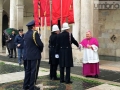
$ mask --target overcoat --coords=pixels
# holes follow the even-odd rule
[[[11,49],[16,48],[15,42],[14,42],[16,35],[14,34],[15,35],[10,35],[11,40],[9,39],[8,43],[8,47]]]
[[[59,34],[57,42],[57,50],[59,50],[59,55],[60,59],[59,57],[59,63],[60,67],[73,67],[73,62],[72,47],[71,45],[72,43],[75,44],[78,48],[79,46],[78,42],[74,39],[74,38],[72,34],[66,31],[64,31],[60,34]]]
[[[50,37],[49,40],[49,64],[54,64],[54,65],[59,63],[59,59],[57,59],[55,58],[55,54],[58,54],[58,52],[56,48],[56,46],[58,34],[57,34],[53,32]]]
[[[28,30],[24,36],[24,41],[25,41],[26,60],[38,60],[41,59],[41,53],[43,51],[43,44],[39,36],[39,34],[37,33],[35,34],[36,43],[37,43],[37,45],[35,43],[33,39],[33,30]],[[38,45],[38,46],[37,46]]]
[[[20,36],[21,35],[18,35],[16,36],[14,41],[17,48],[19,49],[23,49],[24,47],[24,35]],[[20,44],[20,46],[18,48],[17,45]]]

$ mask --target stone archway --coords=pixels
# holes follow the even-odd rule
[[[7,15],[5,14],[3,14],[2,21],[2,37],[1,35],[2,39],[2,47],[6,46],[5,45],[5,33],[4,35],[3,31],[8,28],[8,24],[9,20]]]
[[[4,30],[8,28],[9,26],[8,25],[9,19],[7,15],[5,14],[3,15],[2,24],[2,30]]]

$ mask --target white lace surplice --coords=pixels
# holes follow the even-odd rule
[[[99,58],[98,54],[97,50],[98,52],[98,47],[96,45],[92,45],[93,50],[91,49],[85,48],[80,44],[81,49],[85,50],[84,51],[83,56],[83,61],[84,65],[86,63],[98,63],[99,62]]]

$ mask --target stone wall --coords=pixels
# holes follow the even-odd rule
[[[103,56],[102,57],[102,59],[115,59],[113,60],[117,59],[114,57],[120,57],[120,40],[119,42],[120,38],[120,10],[100,10],[99,13],[99,21],[100,29],[98,29],[99,31],[99,35],[98,37],[100,45],[99,51],[99,55]]]

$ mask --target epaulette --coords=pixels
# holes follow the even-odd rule
[[[33,40],[36,45],[37,47],[38,45],[36,41],[35,35],[37,32],[38,31],[33,31]]]

